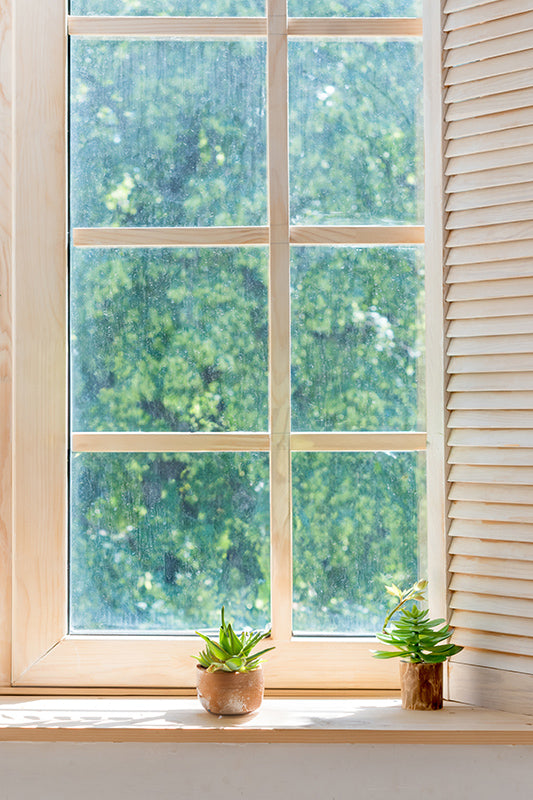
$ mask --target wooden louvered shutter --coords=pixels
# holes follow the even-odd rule
[[[449,475],[449,515],[451,623],[456,628],[455,641],[466,648],[450,666],[449,695],[453,699],[533,714],[533,0],[444,0],[446,205],[448,309]]]

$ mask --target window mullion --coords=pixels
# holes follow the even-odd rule
[[[288,146],[288,120],[287,15],[286,0],[267,0],[268,41],[267,88],[270,269],[269,280],[269,323],[270,381],[269,385],[271,448],[271,537],[272,627],[274,639],[279,640],[290,638],[292,630],[291,610],[292,598],[291,519],[290,484],[290,318]]]

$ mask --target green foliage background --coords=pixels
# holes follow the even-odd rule
[[[161,249],[73,249],[71,262],[72,418],[74,431],[262,431],[268,427],[268,362],[267,255],[263,247]],[[265,85],[265,42],[72,41],[71,214],[73,226],[261,225],[267,223]],[[237,625],[264,626],[269,620],[269,483],[267,454],[127,454],[74,454],[72,458],[71,623],[73,630],[128,630],[172,632],[217,626],[223,602]],[[421,326],[422,261],[416,247],[299,247],[292,254],[292,368],[293,430],[407,430],[423,427]],[[307,42],[291,44],[290,122],[291,218],[298,223],[395,224],[420,222],[420,155],[417,134],[421,76],[418,47],[410,42]],[[416,579],[423,467],[415,454],[297,453],[293,459],[295,573],[294,578],[295,626],[297,631],[368,633],[376,628],[383,609],[383,577],[404,584]],[[148,3],[104,3],[106,13],[144,13]],[[393,3],[361,3],[353,13],[392,13]],[[78,1],[72,13],[101,13],[103,4]],[[189,13],[180,3],[158,4],[158,13]],[[220,2],[220,13],[237,13],[231,2]],[[212,13],[212,4],[199,3],[193,13]],[[410,13],[411,4],[399,2],[397,13]]]

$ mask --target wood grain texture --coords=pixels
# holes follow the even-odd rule
[[[513,278],[498,280],[487,280],[468,283],[457,283],[452,285],[447,294],[447,302],[498,298],[529,297],[533,297],[533,278]]]
[[[523,295],[518,294],[517,296],[508,296],[501,298],[459,300],[450,302],[447,317],[447,319],[462,319],[464,320],[496,317],[500,318],[504,317],[529,315],[533,304],[533,296],[525,294]]]
[[[523,183],[471,190],[462,192],[452,193],[448,196],[446,207],[446,211],[475,210],[497,206],[531,201],[533,198],[533,182],[527,181]]]
[[[66,210],[65,71],[67,51],[64,1],[37,5],[33,0],[17,0],[14,43],[15,53],[15,183],[14,210],[15,316],[17,327],[15,350],[15,415],[14,522],[15,526],[14,629],[16,635],[13,662],[14,675],[18,678],[64,635],[66,627],[66,436],[66,363]]]
[[[271,575],[272,630],[275,637],[288,642],[292,634],[292,516],[290,482],[290,405],[291,401],[290,346],[290,275],[289,206],[288,89],[288,59],[287,8],[285,0],[268,0],[267,79],[268,83],[267,110],[270,248],[269,273],[269,352],[270,378],[269,385],[271,446],[270,467]]]
[[[268,227],[229,227],[163,228],[153,227],[147,228],[139,227],[137,228],[77,228],[72,231],[72,242],[75,247],[136,247],[215,246],[263,245],[268,244]]]
[[[12,471],[12,432],[13,340],[12,288],[13,284],[12,257],[12,196],[11,191],[12,169],[12,90],[13,69],[12,64],[12,0],[0,0],[0,533],[0,687],[9,684],[11,677],[11,575],[12,509],[11,503]]]
[[[426,460],[428,501],[427,507],[427,573],[429,581],[428,597],[431,613],[437,617],[447,617],[447,525],[446,472],[447,450],[445,431],[447,419],[445,377],[447,359],[445,341],[444,259],[444,232],[443,107],[443,77],[441,51],[442,21],[441,4],[423,0],[424,29],[423,48],[424,78],[426,89],[424,96],[425,146],[425,264],[427,278],[425,288],[426,344],[427,357],[426,362],[427,444]]]
[[[509,111],[463,119],[450,122],[446,130],[445,138],[449,140],[464,137],[493,132],[509,130],[520,126],[531,125],[533,122],[533,108],[530,106],[522,108],[517,108]]]
[[[528,391],[533,389],[533,372],[529,371],[520,372],[517,371],[513,372],[478,373],[472,374],[465,373],[454,375],[450,378],[447,389],[451,392],[468,392],[507,391],[511,392],[518,391]],[[524,443],[527,439],[529,433],[525,433]],[[513,435],[506,432],[503,437]]]
[[[533,676],[509,670],[505,671],[471,665],[451,663],[450,680],[451,690],[458,701],[475,703],[481,706],[529,714],[533,714]]]
[[[529,49],[516,53],[475,61],[458,66],[449,68],[446,72],[445,79],[445,84],[448,86],[456,85],[500,75],[508,75],[509,73],[521,71],[533,67],[533,50]]]
[[[444,29],[447,31],[491,21],[522,12],[525,10],[525,5],[524,0],[497,0],[497,2],[485,2],[480,5],[454,12],[449,14]]]
[[[423,30],[422,19],[414,18],[375,17],[361,18],[351,18],[347,17],[339,19],[325,17],[305,18],[293,18],[288,19],[288,35],[293,36],[346,37],[359,39],[360,38],[382,36],[391,39],[398,38],[421,37]]]
[[[528,10],[524,13],[513,13],[507,16],[492,17],[489,9],[484,21],[477,22],[467,26],[454,28],[449,26],[452,22],[453,18],[449,16],[447,29],[448,33],[444,48],[450,50],[463,48],[468,45],[471,52],[473,46],[503,37],[511,38],[516,34],[520,35],[525,31],[533,30],[533,12]]]
[[[390,451],[421,451],[426,449],[427,443],[427,434],[423,432],[332,432],[328,433],[316,432],[293,432],[291,436],[291,451],[327,451],[331,452],[340,451],[361,451],[370,452],[383,450]]]
[[[190,655],[198,653],[201,648],[198,637],[125,636],[117,637],[84,635],[66,637],[31,666],[15,684],[20,686],[49,687],[134,687],[138,688],[193,687],[195,682],[194,665]],[[275,646],[264,665],[266,686],[273,688],[286,688],[291,682],[290,675],[293,670],[298,670],[297,682],[300,689],[331,688],[332,678],[330,669],[323,669],[334,645],[336,654],[335,684],[337,689],[352,688],[397,689],[399,685],[397,664],[385,662],[376,669],[377,663],[369,651],[378,644],[375,639],[325,639],[314,640],[299,638],[290,641],[273,637],[270,643]]]
[[[444,48],[449,50],[445,62],[445,67],[455,66],[476,60],[480,60],[527,50],[531,48],[531,29],[485,40],[481,40],[466,47],[454,47],[451,42],[458,37],[451,39],[449,33]],[[528,18],[527,26],[531,25],[532,13]],[[497,25],[492,31],[502,31],[501,27]],[[521,30],[517,25],[517,31]]]
[[[533,511],[530,505],[526,504],[521,505],[503,504],[489,502],[459,501],[453,501],[451,505],[449,513],[452,518],[456,518],[500,522],[504,522],[522,524],[522,523],[529,524],[533,523]]]
[[[488,577],[480,575],[475,575],[456,573],[452,576],[450,587],[452,591],[470,591],[491,596],[515,597],[533,600],[533,583],[530,581],[519,581],[508,578],[502,578]]]
[[[507,522],[495,522],[475,520],[467,520],[453,519],[450,526],[450,534],[461,538],[470,537],[487,540],[487,539],[501,541],[533,543],[533,525],[522,524],[518,525]],[[489,583],[482,588],[471,589],[471,591],[478,591],[491,592]],[[511,586],[507,584],[504,594],[510,593]],[[523,596],[533,597],[533,585],[528,594]],[[495,587],[495,594],[501,594],[501,590]],[[454,586],[458,589],[464,587]]]
[[[533,145],[524,146],[501,148],[494,150],[468,154],[454,157],[448,159],[446,171],[447,175],[468,173],[478,171],[522,164],[529,165],[531,162],[533,150]]]
[[[290,243],[294,245],[314,244],[318,245],[333,244],[371,244],[378,245],[401,244],[424,244],[424,226],[404,226],[290,226]]]
[[[533,75],[533,69],[526,69],[523,64],[523,68],[519,71],[481,78],[477,80],[472,80],[462,83],[457,83],[449,87],[445,96],[445,104],[458,103],[483,97],[486,97],[520,89],[526,89],[531,86]]]
[[[503,151],[507,149],[530,144],[533,139],[533,133],[532,126],[527,125],[504,131],[497,131],[489,133],[465,137],[461,139],[450,139],[447,144],[446,151],[447,158],[498,150]],[[533,49],[531,62],[533,62]]]
[[[213,452],[268,451],[270,438],[268,433],[186,433],[156,432],[104,432],[100,433],[84,432],[74,432],[71,437],[72,452]]]
[[[533,353],[533,336],[524,333],[524,335],[479,337],[468,337],[452,340],[448,347],[448,354],[452,356],[455,355],[480,355],[529,353]]]
[[[447,702],[438,714],[409,714],[402,710],[399,698],[300,697],[296,698],[266,697],[257,716],[220,719],[203,711],[196,697],[141,697],[122,697],[34,698],[3,698],[0,708],[3,722],[0,741],[87,741],[202,742],[238,743],[259,742],[332,744],[346,742],[356,743],[483,744],[532,744],[533,738],[529,717],[500,713]]]
[[[267,30],[265,18],[227,17],[212,17],[198,18],[178,17],[92,16],[69,16],[68,21],[68,31],[70,36],[90,36],[120,38],[179,38],[186,37],[209,38],[225,38],[251,36],[265,36]]]
[[[473,575],[482,576],[489,579],[494,577],[509,580],[514,580],[516,588],[520,588],[524,584],[528,583],[527,590],[531,581],[531,562],[514,561],[507,559],[498,559],[482,558],[471,556],[456,555],[452,557],[450,564],[450,572],[463,574],[468,576]],[[515,594],[514,596],[521,596],[521,594]]]
[[[533,263],[527,259],[515,259],[517,260],[480,264],[468,264],[460,265],[450,268],[445,279],[446,283],[453,284],[488,281],[496,281],[516,278],[531,277],[533,274]]]

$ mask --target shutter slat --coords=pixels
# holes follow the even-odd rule
[[[451,320],[447,334],[451,337],[492,336],[502,335],[525,334],[533,333],[533,316],[524,315],[513,317],[495,317],[488,320],[475,318],[466,320]]]
[[[484,650],[493,650],[497,652],[508,652],[512,654],[529,656],[533,656],[533,639],[524,636],[501,635],[496,633],[473,630],[466,630],[460,629],[456,619],[452,618],[452,622],[455,628],[455,633],[453,639],[454,643],[464,646]]]
[[[532,582],[532,567],[531,562],[523,562],[517,561],[480,558],[468,556],[453,556],[450,563],[450,572],[455,573],[512,579],[518,582],[527,582],[529,586]]]
[[[449,33],[444,41],[444,49],[448,51],[445,62],[446,68],[476,61],[531,49],[531,33],[529,29],[522,32],[474,43],[466,47],[454,47]]]
[[[496,2],[489,3],[485,0],[483,4],[476,7],[450,13],[444,28],[445,31],[453,30],[471,25],[476,25],[481,23],[524,12],[524,0],[499,0]]]
[[[522,316],[530,314],[533,309],[533,297],[529,296],[519,297],[512,297],[473,300],[455,301],[450,302],[450,306],[447,313],[447,319],[481,319],[491,317],[495,317],[502,318],[510,316]]]
[[[504,522],[482,522],[478,520],[464,520],[456,518],[452,520],[450,527],[450,536],[471,537],[479,539],[490,539],[502,542],[524,542],[533,544],[533,525],[508,523]],[[481,589],[473,588],[469,587],[468,591],[481,591]],[[531,588],[531,596],[533,599],[533,582]],[[504,594],[509,594],[508,587]],[[518,588],[523,590],[523,584]],[[521,590],[516,596],[521,596]]]
[[[451,268],[446,276],[446,283],[451,285],[455,284],[466,283],[482,282],[486,280],[498,280],[512,278],[527,278],[533,276],[533,261],[526,259],[517,259],[513,261],[504,261],[492,263],[458,265]]]
[[[457,248],[452,248],[449,252],[446,265],[451,266],[474,263],[491,262],[502,260],[510,260],[528,258],[533,257],[533,240],[516,241],[503,243],[493,243],[485,245],[468,246]]]
[[[519,486],[504,484],[499,485],[455,482],[450,488],[449,497],[452,500],[475,502],[503,503],[525,505],[531,502],[533,491],[533,484],[529,485]],[[453,548],[453,542],[451,552],[462,552]],[[533,560],[533,545],[532,552],[530,560]]]
[[[446,150],[446,157],[449,158],[475,154],[499,150],[504,152],[508,149],[518,147],[530,145],[533,140],[533,126],[523,126],[518,128],[466,137],[459,139],[453,139],[448,142]]]
[[[533,655],[533,620],[522,617],[513,617],[495,613],[483,613],[458,610],[453,612],[451,619],[451,623],[453,627],[481,631],[519,636],[526,638]]]
[[[452,575],[450,590],[459,590],[487,594],[497,596],[522,598],[527,599],[533,599],[533,581],[525,581],[502,578],[489,577],[467,574],[456,573]]]
[[[530,87],[533,83],[533,70],[523,69],[519,72],[483,78],[479,80],[454,85],[450,87],[446,93],[445,100],[446,104],[463,102],[477,98],[508,92]]]
[[[533,428],[533,415],[530,410],[526,411],[506,410],[481,410],[463,410],[453,411],[451,415],[449,426],[454,429],[468,428],[509,429],[517,428],[526,429]]]
[[[494,243],[509,242],[517,242],[521,240],[529,240],[533,239],[533,222],[529,221],[522,222],[510,222],[503,224],[484,225],[477,227],[470,227],[457,230],[451,230],[448,236],[446,246],[451,248]]]
[[[533,674],[533,660],[527,656],[517,656],[510,653],[495,653],[494,650],[476,650],[472,647],[466,647],[457,655],[453,657],[453,664],[465,664],[476,667],[486,667],[490,669],[509,670],[513,672],[525,673],[529,675]]]
[[[452,376],[449,381],[447,388],[449,392],[476,392],[507,391],[509,392],[533,390],[533,372],[511,372],[507,373],[495,373],[457,374]],[[511,434],[505,433],[506,436]]]
[[[445,50],[451,50],[457,48],[461,49],[468,45],[468,50],[472,51],[476,45],[504,37],[513,37],[517,34],[522,37],[523,32],[533,30],[533,12],[528,11],[524,13],[518,13],[511,16],[471,25],[467,27],[461,27],[455,30],[449,30],[444,45]],[[527,44],[519,49],[526,49],[531,46],[531,38]]]
[[[487,208],[496,206],[517,204],[521,202],[530,202],[533,198],[533,182],[526,182],[521,184],[507,185],[496,187],[454,193],[450,193],[448,199],[446,207],[447,211],[477,210],[483,208]]]
[[[479,446],[471,448],[465,447],[455,447],[451,450],[448,460],[450,464],[490,465],[495,466],[533,466],[533,449],[529,448],[523,448],[519,449],[511,448],[492,448]],[[496,517],[489,517],[485,516],[486,519],[500,519],[500,516]]]
[[[479,612],[493,614],[499,614],[509,616],[515,616],[527,618],[533,618],[533,600],[519,598],[493,597],[465,592],[454,592],[450,604],[451,608],[458,610],[462,610],[472,612]]]
[[[445,174],[449,175],[468,174],[472,172],[509,166],[524,164],[530,164],[533,156],[533,146],[529,145],[512,148],[500,149],[483,152],[476,154],[469,154],[448,159],[448,162]]]
[[[447,127],[445,133],[445,139],[452,139],[505,130],[533,124],[533,108],[526,107],[506,112],[484,116],[478,116],[462,120],[458,120],[450,122]]]
[[[517,166],[503,167],[459,174],[450,176],[447,183],[446,190],[449,193],[463,192],[491,187],[504,186],[531,182],[533,178],[533,168],[529,164],[525,170],[524,165],[515,165]]]
[[[526,278],[524,279],[515,279],[491,281],[482,281],[469,283],[453,284],[448,291],[447,296],[447,302],[457,302],[471,300],[506,298],[517,298],[527,296],[533,297],[533,278]]]
[[[449,14],[454,12],[472,8],[497,2],[499,0],[447,0],[444,10],[444,14]]]
[[[453,501],[449,512],[451,518],[468,519],[499,522],[505,522],[524,523],[529,524],[533,523],[533,508],[527,505],[497,504],[469,501]]]
[[[475,649],[471,647],[467,647],[453,658],[453,663],[457,663],[482,667],[486,667],[492,669],[507,670],[519,673],[533,674],[533,659],[523,656],[516,655],[508,653],[501,653],[492,651]]]
[[[521,353],[533,353],[533,337],[529,335],[519,335],[515,336],[466,337],[452,340],[449,345],[446,353],[451,356],[458,355]],[[523,408],[532,408],[528,405]]]
[[[449,68],[446,73],[444,81],[445,86],[453,86],[485,79],[502,75],[511,75],[515,72],[520,72],[533,67],[533,49],[472,62]]]
[[[507,112],[512,110],[531,107],[533,103],[533,89],[526,88],[462,101],[449,103],[445,115],[445,121],[449,122],[469,119]]]
[[[521,448],[533,448],[533,429],[530,428],[526,430],[506,429],[497,430],[483,429],[460,429],[452,430],[448,438],[448,445],[451,447],[487,447],[492,448],[497,447],[518,449]]]

